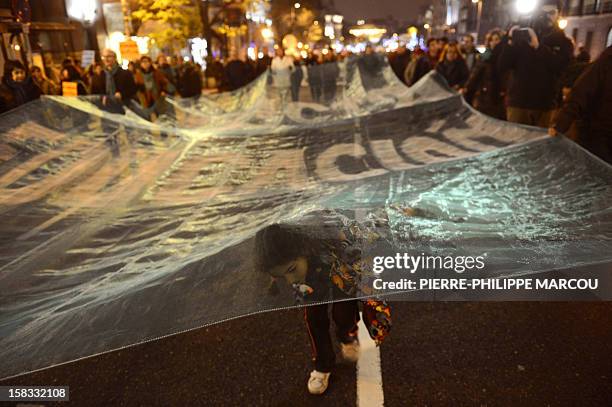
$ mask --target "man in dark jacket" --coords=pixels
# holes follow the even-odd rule
[[[307,72],[308,74],[307,81],[310,87],[312,100],[314,103],[318,103],[321,101],[322,91],[322,83],[323,75],[322,71],[323,57],[320,53],[311,56],[307,62]]]
[[[304,75],[303,67],[304,63],[300,55],[297,55],[294,59],[294,65],[295,69],[291,73],[291,86],[292,102],[299,102],[299,96]]]
[[[340,72],[336,58],[331,49],[325,56],[325,60],[324,64],[320,66],[322,70],[322,82],[323,100],[325,104],[329,104],[333,102],[335,98],[337,90],[337,83]]]
[[[197,97],[201,96],[203,87],[201,70],[200,67],[192,62],[187,62],[184,67],[183,72],[179,79],[177,88],[180,96],[184,98]]]
[[[578,79],[572,89],[568,100],[557,116],[555,125],[550,128],[549,133],[554,136],[558,134],[567,132],[573,122],[578,122],[578,142],[595,155],[612,164],[612,46],[607,48],[593,65],[588,68]]]
[[[404,46],[400,46],[396,52],[390,54],[388,58],[390,66],[398,78],[403,82],[404,80],[404,74],[405,70],[409,63],[411,58],[411,54],[409,50]]]
[[[482,54],[477,62],[463,91],[466,101],[479,111],[487,115],[503,120],[507,117],[504,104],[505,94],[505,82],[499,74],[498,64],[501,47],[498,45],[501,43],[503,35],[500,30],[494,29],[487,34],[486,51]]]
[[[93,76],[92,85],[92,94],[105,95],[102,101],[104,106],[108,106],[120,102],[125,105],[129,104],[136,97],[137,89],[132,72],[122,69],[118,64],[115,52],[109,49],[105,49],[102,53],[104,72],[100,75]]]
[[[269,52],[268,48],[264,47],[261,52],[262,56],[256,60],[256,76],[258,76],[266,72],[271,65],[272,59],[269,54]]]
[[[224,90],[233,91],[247,85],[251,81],[253,74],[251,67],[244,59],[236,57],[232,57],[225,67],[224,74]]]
[[[558,7],[555,1],[545,0],[534,18],[533,28],[520,29],[517,25],[510,30],[509,37],[501,44],[502,48],[499,61],[499,68],[502,72],[511,71],[511,77],[508,89],[508,98],[507,119],[512,122],[543,127],[549,127],[557,97],[558,82],[561,74],[571,61],[573,50],[573,44],[558,27],[556,23],[559,15]]]
[[[427,42],[427,53],[421,56],[416,62],[416,66],[412,77],[408,85],[411,86],[418,82],[419,80],[432,70],[436,68],[441,50],[439,44],[438,40],[434,38],[430,38]]]

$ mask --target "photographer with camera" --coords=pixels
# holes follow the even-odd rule
[[[507,72],[511,73],[508,89],[507,114],[508,121],[529,125],[543,127],[549,127],[557,99],[559,78],[570,62],[573,54],[573,47],[572,43],[558,26],[559,6],[557,1],[543,0],[538,9],[521,24],[512,27],[503,42],[499,62],[499,68],[502,74]]]

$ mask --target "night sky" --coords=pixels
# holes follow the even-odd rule
[[[390,15],[399,20],[404,20],[416,18],[421,5],[432,3],[427,0],[334,0],[334,3],[339,12],[343,14],[348,20],[354,20],[372,18],[383,18]]]

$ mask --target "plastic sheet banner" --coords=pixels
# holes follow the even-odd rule
[[[341,85],[329,103],[290,103],[283,106],[264,76],[240,91],[194,100],[169,100],[154,124],[128,108],[125,113],[108,111],[96,97],[46,97],[0,116],[0,377],[7,377],[147,341],[243,315],[295,305],[295,298],[284,285],[279,296],[267,295],[271,277],[256,270],[256,233],[272,223],[294,227],[316,238],[328,213],[348,226],[380,236],[375,251],[461,254],[472,253],[486,256],[487,267],[479,274],[497,278],[609,263],[612,259],[612,169],[565,138],[548,138],[544,131],[494,120],[472,110],[433,73],[411,88],[404,87],[380,58],[360,59],[341,64]],[[332,301],[335,297],[323,295],[319,301]]]

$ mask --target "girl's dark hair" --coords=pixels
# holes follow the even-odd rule
[[[336,229],[330,234],[331,230],[313,230],[313,228],[294,225],[285,225],[273,224],[258,231],[255,237],[255,264],[258,271],[265,272],[278,265],[286,263],[291,260],[302,256],[309,257],[319,255],[328,250],[335,247],[339,247],[338,230]]]

